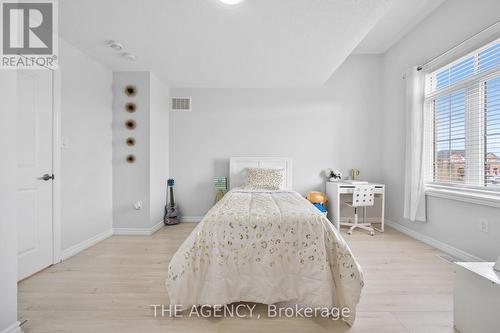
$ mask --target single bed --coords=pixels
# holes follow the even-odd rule
[[[230,159],[230,190],[205,216],[176,252],[169,264],[166,285],[171,304],[176,304],[185,309],[193,305],[222,305],[241,301],[268,304],[285,303],[317,308],[349,308],[350,314],[341,319],[352,325],[355,318],[355,310],[363,285],[362,271],[343,238],[324,215],[296,192],[291,190],[292,160],[287,158],[257,157],[239,157]],[[283,188],[279,190],[251,189],[240,188],[244,179],[243,172],[248,167],[283,168],[285,176]]]

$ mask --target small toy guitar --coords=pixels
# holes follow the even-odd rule
[[[164,224],[167,225],[174,225],[180,223],[180,214],[174,199],[174,194],[173,189],[174,183],[174,179],[168,179],[167,184],[167,203],[165,207],[164,218]]]

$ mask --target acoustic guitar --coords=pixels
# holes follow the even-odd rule
[[[164,218],[164,225],[174,225],[180,223],[180,213],[175,202],[173,189],[174,185],[174,179],[168,179],[167,184],[167,193],[166,200],[167,202],[165,207]]]

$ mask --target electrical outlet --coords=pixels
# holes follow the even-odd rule
[[[61,137],[61,148],[64,149],[68,149],[69,147],[69,138],[67,137]]]
[[[488,230],[489,224],[487,219],[480,219],[479,222],[480,227],[480,231],[484,233],[488,233]]]

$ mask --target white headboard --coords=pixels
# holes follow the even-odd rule
[[[263,156],[242,156],[238,157],[230,157],[229,184],[230,189],[243,185],[245,180],[244,172],[245,168],[253,167],[272,168],[280,168],[284,169],[284,174],[285,176],[283,189],[292,190],[292,158]]]

